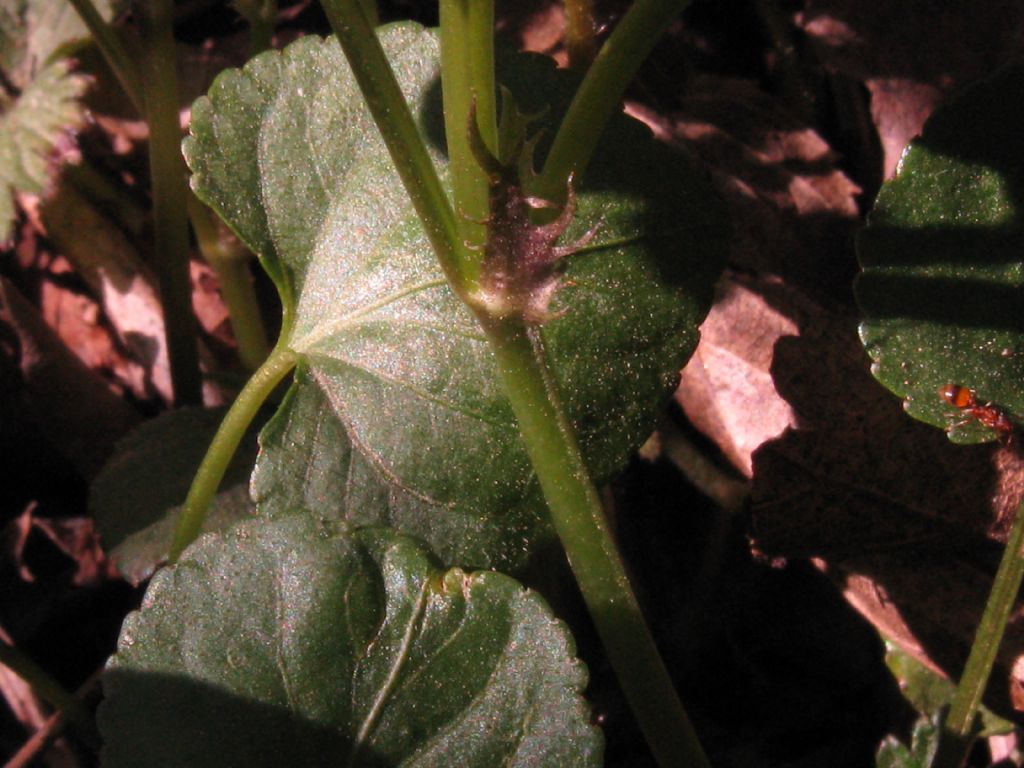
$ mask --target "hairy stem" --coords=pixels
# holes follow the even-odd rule
[[[276,387],[297,364],[298,355],[279,342],[263,364],[251,377],[226,414],[194,478],[182,509],[169,553],[169,561],[174,564],[185,548],[200,534],[210,504],[244,435],[263,404]],[[289,318],[286,316],[281,338],[288,339]]]
[[[1024,573],[1024,502],[1020,503],[1008,538],[1000,564],[967,661],[944,725],[944,737],[935,764],[936,768],[959,766],[970,744],[978,708],[985,690],[1005,631],[1005,627],[1019,591]]]
[[[660,767],[708,767],[708,762],[656,648],[631,587],[596,490],[589,475],[548,368],[539,331],[529,329],[517,320],[496,320],[480,312],[478,316],[497,359],[500,378],[517,418],[520,433],[544,494],[554,524],[609,659],[636,718]]]
[[[636,0],[602,47],[575,95],[555,137],[534,193],[547,200],[563,200],[566,193],[566,182],[570,175],[580,178],[593,154],[605,125],[615,111],[621,108],[621,98],[627,86],[658,39],[672,21],[689,4],[690,0]]]

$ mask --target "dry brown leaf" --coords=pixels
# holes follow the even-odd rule
[[[981,0],[969,3],[953,3],[936,0],[879,3],[872,0],[808,0],[796,20],[813,42],[820,61],[830,70],[865,82],[872,96],[871,110],[885,154],[884,165],[885,178],[891,178],[906,144],[918,134],[927,116],[950,95],[975,79],[988,75],[1020,53],[1024,39],[1024,5],[1015,0]]]
[[[68,259],[99,301],[106,317],[137,365],[129,372],[133,374],[126,383],[142,401],[158,394],[166,402],[172,402],[173,398],[162,309],[154,278],[129,239],[118,227],[69,184],[61,184],[55,195],[41,207],[41,217],[46,233],[60,253]]]
[[[565,14],[562,4],[551,0],[520,0],[514,3],[502,3],[498,6],[496,16],[498,30],[514,40],[517,49],[545,54],[554,57],[560,66],[566,66],[568,57],[564,45]]]
[[[7,279],[0,278],[0,328],[5,338],[4,353],[20,373],[19,407],[72,462],[83,477],[94,477],[112,450],[115,442],[140,420],[138,413],[122,399],[113,394],[104,382],[71,353],[43,320],[35,309]]]
[[[751,497],[755,546],[770,556],[823,558],[833,576],[843,583],[852,602],[887,633],[931,665],[956,674],[965,659],[992,582],[1008,517],[1019,503],[1024,487],[1024,463],[1011,446],[953,446],[941,431],[908,418],[898,400],[874,380],[851,319],[822,312],[801,321],[801,336],[779,340],[772,369],[777,388],[796,411],[800,427],[763,446],[754,454],[754,479]],[[1010,623],[1000,659],[1002,670],[992,689],[993,703],[1004,712],[1009,709],[1007,679],[1015,659],[1024,653],[1024,618],[1018,614]]]
[[[686,149],[708,170],[730,207],[735,228],[730,265],[759,274],[782,276],[788,283],[801,287],[810,295],[847,295],[855,269],[850,242],[859,217],[856,197],[860,189],[837,168],[837,157],[819,135],[784,110],[768,95],[747,81],[706,78],[695,81],[680,110],[667,116],[637,104],[630,104],[627,111],[650,126],[658,138]]]
[[[759,291],[759,287],[771,291],[782,287],[729,274],[720,283],[719,294],[711,311],[701,327],[701,339],[696,351],[682,372],[680,384],[675,396],[692,424],[715,442],[735,467],[748,477],[752,474],[751,455],[756,448],[796,422],[789,404],[777,395],[770,373],[774,343],[782,336],[796,334],[795,322],[769,303]]]

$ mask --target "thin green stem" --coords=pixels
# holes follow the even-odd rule
[[[1018,508],[988,600],[977,630],[973,644],[944,725],[944,740],[949,742],[940,748],[939,759],[935,761],[936,768],[959,765],[970,743],[979,705],[987,685],[1005,630],[1006,624],[1019,592],[1024,570],[1024,501]]]
[[[322,0],[322,4],[408,194],[448,280],[454,290],[462,296],[467,292],[465,275],[472,272],[471,263],[476,257],[462,244],[455,214],[412,115],[376,35],[366,17],[359,0]]]
[[[580,71],[585,71],[593,60],[596,52],[596,26],[593,0],[566,0],[565,6],[566,26],[565,36],[570,68]]]
[[[241,361],[248,370],[253,371],[261,365],[269,353],[269,346],[261,312],[249,271],[250,254],[238,241],[224,242],[215,223],[215,214],[201,203],[193,194],[188,197],[189,215],[200,251],[217,275],[222,297],[228,310]]]
[[[270,48],[274,31],[278,7],[276,0],[235,0],[234,6],[238,13],[243,16],[250,26],[250,56],[254,56]]]
[[[154,213],[155,264],[164,312],[170,370],[177,404],[200,403],[202,398],[195,318],[192,312],[187,211],[187,189],[184,162],[180,151],[181,137],[178,114],[178,90],[175,47],[173,35],[173,0],[143,0],[137,4],[144,52],[142,66],[146,120],[150,130],[149,155]]]
[[[181,512],[169,553],[169,561],[174,564],[183,551],[200,533],[210,504],[245,433],[263,404],[276,387],[297,364],[298,355],[286,347],[282,340],[263,364],[248,381],[225,416],[194,478]],[[290,319],[286,316],[281,340],[289,338]]]
[[[580,177],[589,163],[605,125],[612,115],[621,108],[621,98],[627,86],[657,41],[672,21],[689,4],[690,0],[636,0],[602,47],[575,95],[556,135],[535,190],[537,196],[556,201],[564,198],[570,174]]]
[[[82,19],[111,69],[119,80],[126,94],[141,116],[145,114],[143,83],[139,76],[137,64],[111,26],[104,20],[90,0],[68,0]]]
[[[516,320],[497,320],[480,313],[479,318],[495,354],[502,383],[517,418],[520,433],[542,489],[556,529],[611,664],[659,766],[708,767],[708,763],[693,728],[673,686],[645,622],[622,563],[599,498],[586,467],[547,366],[539,331],[529,329]]]
[[[17,648],[0,639],[0,662],[28,683],[36,694],[54,708],[62,712],[67,720],[75,727],[76,731],[86,745],[95,750],[99,748],[101,741],[93,716],[89,709],[63,687],[43,669]]]
[[[477,251],[485,244],[487,235],[485,220],[489,214],[488,178],[472,153],[469,140],[470,114],[475,110],[477,127],[485,145],[496,155],[498,151],[498,134],[496,114],[493,39],[494,13],[493,0],[440,0],[442,85],[447,145],[454,200],[462,242]],[[463,260],[465,276],[468,282],[475,283],[478,277],[479,260],[468,254]]]
[[[227,259],[217,240],[210,213],[186,187],[185,192],[188,212],[201,249],[219,278],[223,295],[231,318],[242,361],[250,370],[255,369],[265,357],[269,348],[255,296],[245,264],[233,258]],[[127,94],[141,114],[149,118],[137,67],[113,29],[102,18],[89,0],[69,0],[88,27],[110,67],[114,71]],[[169,205],[177,204],[179,192],[170,188],[175,174],[183,179],[185,170],[180,160],[177,106],[175,102],[160,105],[161,119],[167,121],[172,104],[174,109],[174,131],[168,125],[159,139],[151,139],[151,162],[153,151],[158,152],[168,168],[173,163],[179,168],[171,173],[153,171],[154,187],[160,178],[163,200],[170,193]],[[274,0],[260,0],[246,8],[259,18],[255,21],[247,15],[253,25],[253,36],[267,36],[272,30],[276,7]],[[173,241],[181,245],[178,221],[167,222],[163,211],[155,211],[155,218],[174,230]],[[180,264],[166,267],[174,274],[168,278],[173,285],[182,281]],[[173,141],[176,158],[172,161],[169,146],[153,146]],[[173,60],[158,65],[173,70]],[[98,175],[94,173],[88,177],[95,184],[99,182]],[[189,287],[188,313],[191,317],[191,292]],[[161,274],[161,287],[165,292],[164,281],[168,277]],[[170,88],[169,80],[160,87]],[[171,256],[172,263],[182,257]],[[154,208],[157,195],[154,189]]]

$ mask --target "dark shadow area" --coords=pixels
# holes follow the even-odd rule
[[[104,675],[105,700],[98,711],[98,721],[106,743],[101,754],[103,764],[112,768],[151,768],[200,768],[206,766],[249,768],[292,766],[333,768],[350,764],[353,741],[335,728],[309,721],[284,708],[244,698],[188,678],[159,673],[138,672],[115,668]],[[399,763],[362,749],[353,764],[363,768],[391,768]]]
[[[763,445],[754,455],[754,482],[751,501],[754,546],[772,557],[821,557],[828,563],[828,573],[865,612],[892,636],[920,647],[926,656],[955,679],[963,666],[1003,548],[996,538],[1004,530],[1017,501],[1000,489],[997,469],[1000,447],[991,445],[955,446],[942,431],[908,417],[895,397],[871,376],[869,361],[857,338],[853,319],[824,314],[801,326],[801,337],[784,337],[777,343],[771,372],[778,390],[796,412],[800,426]],[[986,703],[1004,717],[1017,718],[1008,696],[1008,664],[1024,642],[1024,628],[1018,618],[1009,624],[1002,657],[986,696]]]
[[[871,321],[901,318],[911,322],[922,322],[966,329],[973,328],[1024,334],[1024,282],[1017,286],[967,278],[963,279],[893,276],[877,273],[864,273],[857,282],[857,292],[862,310]]]
[[[616,485],[616,507],[620,542],[645,612],[712,764],[718,768],[749,766],[829,766],[833,768],[868,768],[874,766],[874,750],[885,733],[904,731],[912,714],[883,662],[884,650],[875,630],[845,602],[822,572],[799,560],[784,566],[751,557],[745,514],[727,515],[693,489],[670,462],[634,460]],[[609,669],[592,666],[594,692],[609,740],[608,765],[646,766],[643,753],[616,752],[642,742],[621,700],[608,703],[607,694],[616,685]]]

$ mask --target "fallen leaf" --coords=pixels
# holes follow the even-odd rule
[[[932,111],[958,89],[991,73],[1017,55],[1024,40],[1024,6],[1014,0],[983,0],[966,4],[916,0],[912,2],[880,3],[863,0],[808,0],[796,20],[814,44],[818,57],[827,69],[863,81],[872,95],[871,110],[884,151],[884,177],[891,178],[905,146],[916,136]]]
[[[701,327],[701,339],[696,351],[683,371],[675,397],[694,426],[717,444],[729,460],[748,478],[752,473],[751,454],[759,446],[796,422],[792,409],[776,392],[770,372],[774,344],[780,337],[796,334],[796,322],[773,306],[757,288],[782,294],[783,286],[730,274],[720,282],[719,294],[711,311]]]
[[[816,557],[844,587],[848,597],[867,616],[918,658],[955,676],[966,657],[992,581],[1008,519],[1020,501],[1024,487],[1024,463],[1011,447],[954,446],[941,431],[913,420],[901,412],[900,403],[870,376],[868,359],[858,341],[853,319],[821,311],[801,324],[800,335],[778,341],[772,371],[779,393],[793,406],[800,426],[761,447],[754,455],[754,479],[751,498],[755,547],[774,557]],[[1024,615],[1019,614],[1010,622],[991,691],[993,709],[1008,710],[1007,680],[1014,661],[1024,650]]]
[[[811,295],[847,295],[856,267],[849,245],[859,218],[857,203],[858,188],[837,166],[838,157],[816,132],[783,109],[772,97],[747,81],[709,77],[695,81],[678,111],[663,114],[638,104],[629,104],[627,111],[650,126],[658,138],[682,148],[701,161],[729,205],[734,223],[733,249],[728,260],[735,267],[759,274],[779,276]]]

